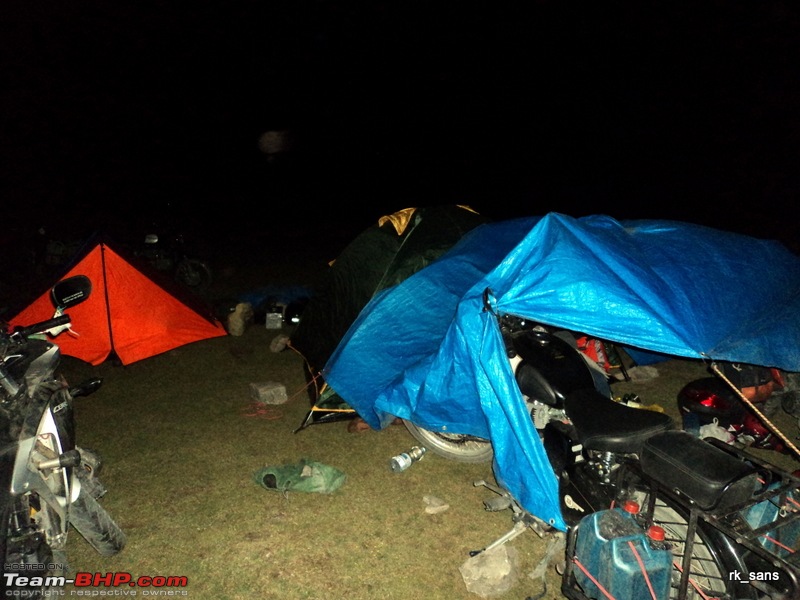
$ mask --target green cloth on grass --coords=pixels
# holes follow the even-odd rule
[[[286,493],[290,491],[323,493],[327,494],[332,493],[341,487],[346,478],[345,474],[334,467],[303,458],[298,463],[264,467],[255,472],[254,477],[255,482],[268,490]]]

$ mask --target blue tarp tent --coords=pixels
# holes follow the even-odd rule
[[[575,218],[555,214],[480,225],[437,261],[400,284],[379,293],[363,309],[325,366],[325,379],[374,429],[385,427],[396,415],[428,429],[475,435],[493,441],[495,476],[529,512],[560,529],[566,528],[559,507],[556,480],[512,375],[494,315],[506,313],[595,336],[635,349],[678,357],[741,362],[800,372],[800,260],[778,243],[680,222],[651,220],[620,222],[606,216]],[[489,290],[489,310],[485,310],[484,294]]]

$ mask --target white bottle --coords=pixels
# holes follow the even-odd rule
[[[393,457],[390,461],[390,466],[393,472],[400,472],[405,470],[415,462],[419,461],[426,454],[426,448],[417,446],[414,446],[408,451]]]

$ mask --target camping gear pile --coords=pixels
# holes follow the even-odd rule
[[[618,221],[602,215],[578,219],[556,214],[477,226],[434,262],[395,285],[377,292],[358,314],[321,371],[328,385],[374,429],[384,428],[397,418],[448,438],[480,439],[491,442],[495,479],[525,513],[555,530],[569,532],[568,557],[573,557],[576,527],[567,525],[565,506],[582,513],[598,510],[586,496],[561,494],[558,465],[552,465],[518,384],[500,324],[505,317],[611,342],[641,364],[678,356],[717,363],[761,365],[788,371],[800,371],[800,260],[778,243],[684,223],[665,221]],[[591,389],[571,402],[588,415],[583,427],[586,438],[564,446],[636,458],[635,444],[649,449],[647,465],[642,458],[638,482],[657,491],[656,504],[666,495],[671,518],[657,518],[658,506],[648,502],[647,520],[684,523],[669,541],[682,568],[678,598],[697,582],[695,553],[708,552],[718,557],[720,548],[704,541],[722,532],[739,544],[700,576],[701,586],[715,592],[737,586],[727,576],[730,561],[747,554],[757,560],[781,560],[781,577],[773,589],[797,589],[798,571],[758,542],[758,531],[739,527],[742,510],[793,492],[800,484],[795,476],[680,431],[672,431],[665,414],[624,407],[608,399],[603,406]],[[755,471],[766,473],[779,487],[755,491]],[[565,575],[562,591],[582,600],[581,586]],[[760,525],[764,529],[786,530],[783,516]],[[800,515],[792,509],[785,522],[792,526]],[[603,429],[605,405],[613,427]],[[753,272],[759,275],[759,286],[747,286]],[[627,420],[612,406],[639,416]],[[612,471],[597,470],[597,476],[610,478]],[[626,424],[640,424],[627,435]],[[651,432],[649,421],[661,428]],[[748,562],[747,570],[760,571]]]
[[[492,441],[496,477],[528,511],[547,522],[563,524],[555,478],[511,372],[494,314],[509,314],[609,341],[635,353],[640,364],[673,356],[770,366],[789,371],[800,371],[800,260],[779,243],[686,223],[653,220],[620,222],[603,215],[575,219],[558,213],[480,225],[466,234],[451,250],[424,269],[373,296],[344,335],[322,370],[327,383],[376,430],[385,427],[398,416],[429,429],[471,435]],[[491,310],[485,310],[485,291],[491,290]],[[758,274],[759,286],[748,285],[754,272]]]
[[[689,382],[678,392],[677,403],[681,413],[684,429],[701,433],[703,438],[709,435],[740,446],[788,453],[789,449],[781,437],[764,424],[762,417],[771,420],[775,418],[781,408],[792,415],[792,404],[797,392],[797,374],[784,373],[778,369],[726,363],[722,371],[733,384],[733,388],[718,377],[704,377]]]

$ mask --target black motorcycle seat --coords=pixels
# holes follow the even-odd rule
[[[640,459],[643,472],[664,486],[689,498],[702,510],[723,509],[746,502],[752,497],[758,487],[759,474],[753,464],[734,454],[726,451],[685,431],[670,431],[652,437],[644,444]]]
[[[614,401],[591,388],[586,388],[571,393],[565,399],[565,409],[578,433],[578,439],[585,449],[621,453],[639,453],[645,441],[651,436],[674,428],[674,423],[671,417],[663,413],[650,410],[630,407]]]

